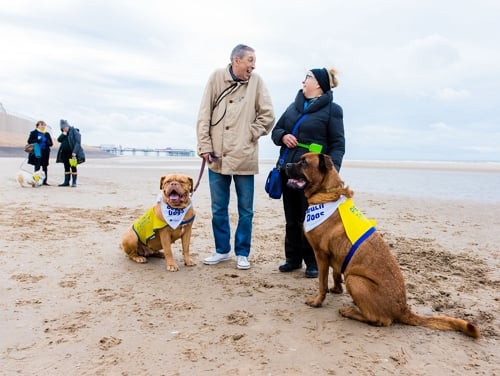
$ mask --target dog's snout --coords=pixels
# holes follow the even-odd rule
[[[289,175],[289,173],[293,167],[293,163],[286,163],[285,168],[285,172],[288,177]]]

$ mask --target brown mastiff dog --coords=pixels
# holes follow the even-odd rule
[[[350,199],[353,195],[353,191],[345,186],[328,155],[307,153],[296,163],[286,164],[286,172],[289,178],[288,186],[297,189],[303,189],[309,205],[304,223],[304,232],[314,251],[318,266],[319,278],[319,290],[316,296],[305,302],[312,307],[321,307],[328,290],[328,278],[329,266],[333,269],[334,286],[330,291],[334,293],[342,293],[342,274],[347,289],[357,307],[348,306],[340,308],[340,314],[346,317],[377,326],[388,326],[395,322],[441,330],[453,330],[460,331],[471,337],[479,338],[480,334],[479,329],[473,324],[463,320],[446,316],[425,317],[413,313],[407,304],[405,282],[398,263],[380,233],[376,231],[373,222],[365,218]]]
[[[124,233],[120,247],[130,259],[138,263],[146,263],[149,256],[165,258],[167,270],[176,272],[179,268],[173,258],[171,246],[177,239],[181,238],[184,263],[187,267],[195,265],[189,254],[190,241],[195,214],[190,197],[193,190],[193,180],[188,176],[176,174],[161,176],[160,183],[161,193],[158,198],[158,202],[153,206],[128,229]]]

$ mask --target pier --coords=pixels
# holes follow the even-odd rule
[[[195,156],[194,150],[189,149],[167,148],[141,148],[127,147],[123,148],[110,145],[101,145],[100,148],[101,150],[111,154],[116,155],[123,156],[127,155],[156,156],[164,156],[187,157],[191,157]]]

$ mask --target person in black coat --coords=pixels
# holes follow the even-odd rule
[[[281,156],[285,148],[289,149],[283,165],[297,162],[301,156],[310,150],[306,147],[298,145],[298,143],[305,145],[316,144],[321,145],[321,152],[329,155],[332,159],[336,169],[340,170],[345,150],[345,140],[342,108],[333,101],[332,89],[338,85],[336,69],[316,68],[308,71],[302,83],[302,88],[297,94],[295,100],[285,111],[279,119],[272,131],[271,138],[276,145],[281,146],[280,153]],[[286,224],[285,241],[285,262],[278,267],[281,272],[289,272],[293,270],[302,268],[302,261],[306,264],[305,277],[314,278],[318,276],[316,260],[312,249],[305,237],[303,230],[303,224],[308,204],[302,191],[291,189],[286,186],[287,179],[285,171],[281,171],[281,176],[283,188],[283,204]],[[295,135],[291,134],[295,124],[303,114],[308,114],[298,128]]]
[[[77,187],[77,164],[85,163],[85,156],[84,151],[81,145],[81,135],[78,129],[71,126],[69,124],[65,119],[60,119],[60,125],[61,133],[57,139],[60,144],[57,156],[56,162],[64,164],[65,177],[63,183],[59,184],[59,186],[70,186],[70,177],[72,178],[71,187]]]
[[[34,148],[33,152],[29,154],[28,159],[28,164],[34,165],[34,170],[36,173],[41,167],[45,174],[45,178],[43,181],[43,185],[49,185],[47,181],[48,175],[48,169],[50,154],[50,148],[54,145],[50,133],[46,130],[47,124],[41,120],[36,123],[36,128],[30,132],[27,142],[29,144],[33,144]]]

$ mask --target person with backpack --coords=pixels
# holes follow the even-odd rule
[[[60,144],[57,156],[56,163],[64,163],[64,170],[65,174],[63,183],[59,184],[59,186],[70,186],[70,177],[71,179],[71,187],[77,187],[77,165],[85,162],[85,156],[83,148],[81,146],[81,135],[78,129],[72,126],[70,126],[67,120],[61,119],[60,122],[61,135],[57,139]]]

